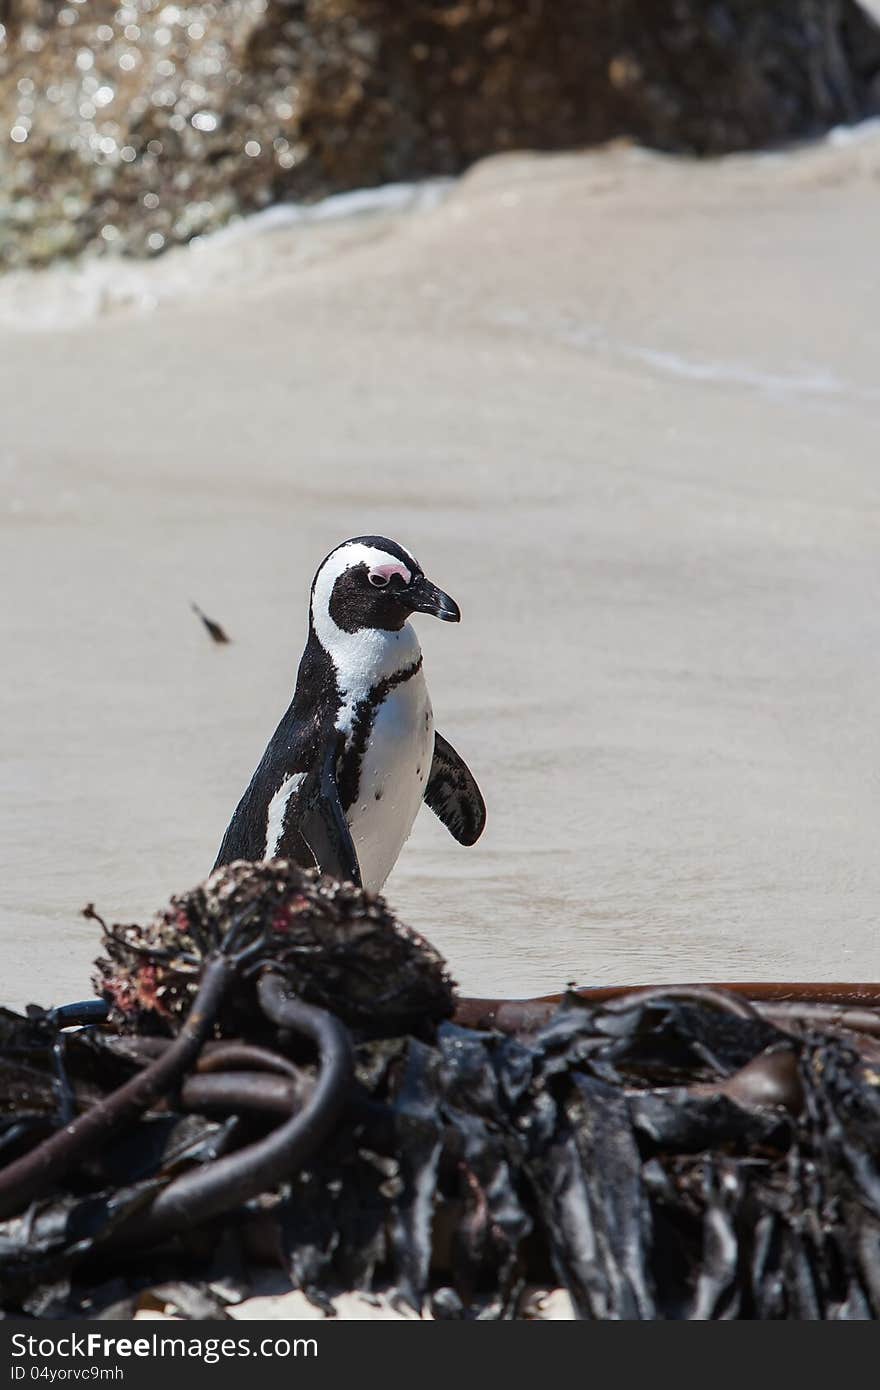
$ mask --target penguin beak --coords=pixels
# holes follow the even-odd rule
[[[459,622],[461,616],[459,608],[453,599],[429,581],[423,576],[418,576],[406,592],[407,601],[412,611],[428,613],[448,622]]]

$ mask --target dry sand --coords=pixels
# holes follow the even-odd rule
[[[486,793],[490,824],[478,847],[461,850],[426,810],[386,889],[392,903],[443,950],[466,992],[526,994],[587,982],[738,978],[880,978],[878,816],[880,275],[880,136],[866,132],[858,143],[696,167],[621,148],[582,156],[497,158],[477,168],[433,210],[241,237],[122,275],[164,302],[153,312],[83,313],[82,277],[57,272],[0,287],[0,393],[2,728],[0,951],[3,1003],[85,996],[97,933],[77,912],[90,899],[111,918],[136,919],[206,874],[232,809],[289,697],[304,637],[308,586],[318,560],[344,536],[375,531],[401,539],[464,610],[460,628],[419,620],[438,726],[468,758]],[[235,639],[215,648],[187,607],[195,598]],[[28,326],[61,311],[69,326]]]

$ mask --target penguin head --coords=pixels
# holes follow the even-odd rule
[[[460,621],[460,610],[454,600],[427,579],[414,557],[400,545],[384,537],[360,536],[342,543],[327,556],[316,573],[311,592],[311,615],[313,624],[320,630],[328,619],[337,629],[349,633],[370,629],[399,632],[413,612],[425,612],[449,622]]]

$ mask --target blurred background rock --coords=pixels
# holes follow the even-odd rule
[[[280,199],[311,200],[336,191],[459,171],[481,156],[511,148],[562,149],[626,136],[663,150],[701,156],[777,144],[864,118],[880,109],[880,30],[854,0],[728,0],[724,2],[629,0],[243,0],[187,5],[135,0],[120,5],[104,0],[0,0],[0,266],[38,265],[92,247],[137,255],[154,254]]]

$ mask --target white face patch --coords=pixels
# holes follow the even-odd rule
[[[336,728],[350,736],[354,709],[360,701],[367,698],[376,684],[417,661],[421,653],[415,630],[407,622],[398,632],[367,627],[351,634],[340,628],[331,617],[329,608],[335,582],[346,570],[360,564],[366,565],[368,572],[385,575],[401,574],[407,584],[418,567],[412,555],[410,569],[397,557],[377,547],[357,543],[343,545],[329,555],[319,570],[313,587],[311,611],[313,626],[318,639],[333,661],[343,703],[337,716]]]

